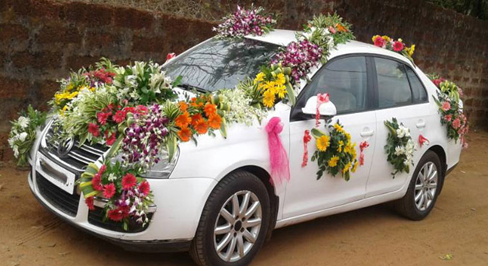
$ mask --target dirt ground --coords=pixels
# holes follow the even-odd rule
[[[460,165],[448,177],[442,193],[429,217],[420,222],[409,221],[397,215],[384,205],[319,219],[310,222],[275,230],[271,241],[267,243],[252,264],[257,266],[272,265],[410,265],[488,265],[488,132],[478,132],[468,135],[470,148],[464,151]],[[152,254],[130,253],[80,231],[61,221],[44,209],[34,198],[29,190],[26,178],[27,172],[17,171],[11,166],[4,166],[0,171],[0,265],[12,266],[31,265],[92,265],[193,265],[188,253],[166,254]]]

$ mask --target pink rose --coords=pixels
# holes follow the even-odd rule
[[[403,43],[399,41],[395,41],[393,44],[393,50],[397,52],[401,52],[404,48],[404,44]]]
[[[446,102],[443,102],[441,107],[443,111],[447,111],[450,110],[451,106],[449,102],[445,101]]]
[[[445,121],[450,122],[452,118],[452,115],[445,115],[444,118]]]
[[[452,125],[454,129],[458,129],[460,127],[461,123],[459,118],[457,118],[453,121]]]

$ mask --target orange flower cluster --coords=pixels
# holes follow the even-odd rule
[[[222,118],[217,111],[217,105],[213,104],[208,96],[202,96],[198,98],[192,98],[189,104],[183,101],[179,102],[179,106],[181,113],[175,120],[175,125],[180,129],[177,133],[181,141],[185,142],[189,141],[194,134],[202,135],[207,133],[209,129],[216,130],[221,129]]]

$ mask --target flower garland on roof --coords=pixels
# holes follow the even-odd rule
[[[260,7],[256,8],[253,6],[249,9],[242,8],[237,5],[237,10],[233,13],[223,18],[223,22],[219,24],[216,28],[214,26],[213,31],[217,31],[217,37],[222,38],[242,38],[246,35],[255,35],[260,36],[273,30],[276,24],[276,20],[270,15],[264,13],[264,8]]]
[[[413,158],[413,154],[415,150],[414,143],[412,138],[410,134],[410,129],[406,127],[401,123],[398,123],[397,118],[392,118],[392,121],[384,121],[385,126],[389,129],[389,131],[387,139],[387,143],[384,148],[387,154],[387,161],[394,167],[394,171],[392,173],[393,178],[395,178],[396,174],[404,172],[409,173],[410,169],[410,165],[414,166]]]
[[[431,75],[430,77],[433,82],[439,89],[437,92],[437,98],[433,96],[434,100],[439,107],[440,121],[442,125],[446,125],[448,138],[453,139],[456,143],[459,139],[465,149],[468,145],[465,139],[465,135],[469,132],[469,125],[465,114],[459,103],[462,96],[463,96],[462,89],[452,82],[443,78],[441,78],[436,75]]]
[[[412,56],[415,50],[415,46],[414,44],[409,47],[406,46],[406,45],[400,37],[396,40],[385,35],[384,36],[376,35],[372,37],[372,40],[375,46],[382,48],[399,53],[404,56],[408,59],[413,63],[413,60]]]

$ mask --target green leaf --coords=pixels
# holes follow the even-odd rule
[[[168,154],[168,161],[171,162],[177,150],[177,143],[178,143],[176,135],[172,134],[168,136],[167,146]]]
[[[326,135],[326,133],[325,133],[320,130],[316,128],[313,128],[311,131],[311,135],[315,138],[317,139],[321,137],[322,136]]]

